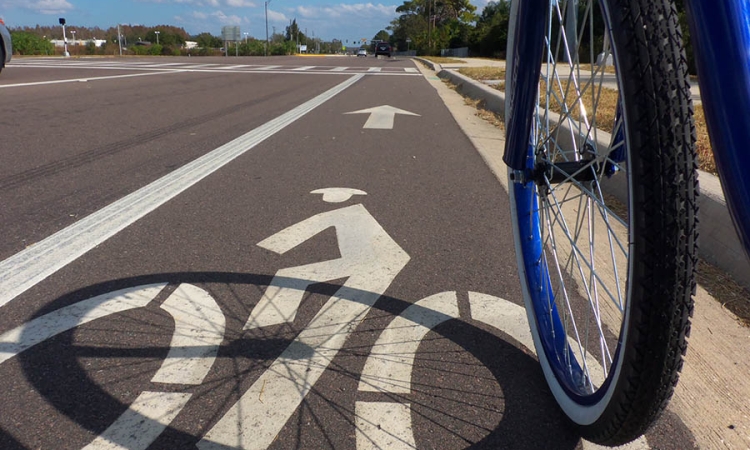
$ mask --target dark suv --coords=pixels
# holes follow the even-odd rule
[[[376,44],[375,52],[375,56],[383,55],[389,57],[391,57],[392,48],[390,44],[386,42],[383,42]]]

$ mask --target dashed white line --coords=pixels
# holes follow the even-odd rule
[[[143,76],[160,75],[176,73],[182,73],[178,70],[172,71],[164,71],[143,73],[119,75],[96,77],[87,77],[71,79],[44,81],[40,82],[18,83],[14,84],[0,85],[0,88],[12,88],[34,86],[58,84],[64,83],[81,82],[96,81],[114,79],[139,77]]]

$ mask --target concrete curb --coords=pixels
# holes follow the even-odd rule
[[[699,254],[702,258],[731,275],[734,280],[747,289],[750,289],[750,261],[744,251],[732,223],[718,177],[703,171],[699,171],[700,190],[701,194],[699,198],[700,246]],[[483,100],[485,108],[504,117],[504,93],[490,87],[465,76],[453,70],[443,69],[441,65],[421,58],[415,58],[434,70],[440,78],[446,79],[456,86],[458,92],[467,97],[477,100]]]

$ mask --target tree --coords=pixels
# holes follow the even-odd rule
[[[476,20],[476,8],[467,0],[408,0],[395,10],[401,15],[392,22],[390,28],[393,32],[393,42],[401,49],[406,48],[406,39],[411,39],[419,54],[436,54],[440,49],[450,46],[467,46],[472,22]]]
[[[374,36],[373,41],[379,42],[380,41],[390,42],[391,35],[385,30],[381,30]]]
[[[223,43],[220,37],[213,36],[209,33],[205,32],[196,36],[194,40],[196,41],[199,47],[208,49],[213,48],[219,48],[223,46]]]
[[[497,1],[492,1],[486,5],[471,34],[470,41],[470,47],[473,53],[483,56],[490,57],[499,57],[504,58],[507,44],[510,7],[510,0],[499,0]]]
[[[290,25],[286,27],[285,34],[286,40],[295,42],[295,43],[302,43],[307,41],[307,36],[300,30],[295,18],[290,24]]]

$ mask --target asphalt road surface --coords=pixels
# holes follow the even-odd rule
[[[554,403],[531,348],[517,279],[506,194],[450,114],[441,97],[411,60],[343,57],[79,59],[15,59],[0,77],[0,310],[0,449],[64,449],[289,448],[550,449],[595,448],[581,440]],[[631,448],[691,448],[693,440],[678,417],[668,413],[652,433]]]

